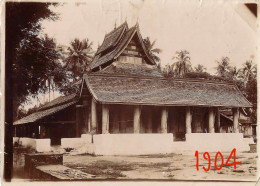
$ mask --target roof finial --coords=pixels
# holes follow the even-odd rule
[[[139,18],[140,17],[137,17],[136,24],[136,25],[134,26],[139,27],[139,22],[138,24]]]
[[[115,23],[114,29],[116,29],[116,20]]]

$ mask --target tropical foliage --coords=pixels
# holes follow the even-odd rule
[[[41,21],[45,19],[56,21],[57,15],[48,8],[52,6],[57,6],[57,4],[43,3],[34,3],[26,2],[28,3],[7,2],[6,5],[6,23],[6,82],[8,85],[12,84],[13,86],[7,86],[6,91],[9,96],[6,99],[6,108],[12,110],[13,109],[12,118],[16,119],[18,106],[22,103],[26,102],[28,96],[36,94],[44,89],[43,82],[48,76],[52,75],[53,69],[59,68],[59,64],[55,62],[58,56],[54,49],[53,50],[54,45],[53,41],[47,37],[39,37],[40,33],[42,29],[41,25]],[[63,79],[62,75],[56,76],[56,80]]]
[[[217,75],[221,77],[227,77],[230,69],[230,59],[227,57],[222,57],[221,60],[218,60],[216,61],[218,65],[216,68],[217,71]]]
[[[172,68],[174,69],[174,73],[176,77],[184,77],[186,73],[192,71],[192,69],[190,59],[190,54],[189,52],[185,50],[180,50],[182,51],[177,51],[176,53],[176,57],[171,58],[174,60],[176,60],[176,63],[175,61]]]
[[[69,44],[72,45],[68,48],[69,52],[69,56],[64,60],[65,62],[65,68],[70,71],[72,71],[74,77],[74,81],[76,81],[83,73],[87,71],[87,67],[91,61],[93,57],[93,54],[94,52],[92,48],[93,43],[91,42],[87,39],[85,39],[82,41],[76,38]]]
[[[203,65],[199,64],[195,67],[194,68],[194,72],[201,73],[205,72],[206,70],[206,69]]]
[[[144,39],[143,40],[146,47],[146,49],[148,53],[157,64],[160,62],[160,57],[159,59],[158,54],[159,54],[163,51],[162,50],[158,48],[154,48],[156,41],[155,39],[153,42],[151,42],[149,37],[147,37]]]

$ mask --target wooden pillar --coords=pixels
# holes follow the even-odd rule
[[[91,110],[91,132],[95,134],[96,134],[97,130],[97,112],[96,103],[94,99],[92,97]]]
[[[141,107],[139,106],[135,106],[134,109],[134,133],[140,133],[140,121],[141,111]]]
[[[186,134],[190,134],[191,132],[191,111],[190,107],[186,107],[186,121],[185,119],[186,123]]]
[[[30,135],[28,124],[25,124],[25,133],[26,135],[24,136],[29,138],[30,137],[29,133]]]
[[[166,108],[163,108],[161,114],[161,133],[167,133],[167,126],[168,112]]]
[[[84,123],[84,131],[82,132],[87,133],[88,133],[89,129],[89,107],[88,105],[89,101],[85,100],[84,99],[82,103],[83,105],[83,111],[82,115],[83,113]]]
[[[234,133],[239,133],[239,127],[238,129],[239,123],[239,109],[238,108],[234,108],[232,109],[233,113],[233,121]]]
[[[45,126],[44,125],[40,125],[40,139],[45,138]]]
[[[80,106],[82,105],[76,105],[76,137],[80,137],[81,133],[80,135],[80,121],[81,123],[80,119],[81,115],[80,110],[81,112],[81,107]]]
[[[127,121],[126,123],[127,118],[126,120],[126,114],[124,113],[126,113],[124,109],[125,108],[119,107],[122,109],[119,111],[120,115],[120,127],[119,125],[120,129],[119,127],[120,133],[126,133]]]
[[[88,116],[88,127],[87,130],[88,128],[87,132],[90,133],[91,133],[91,113],[89,108],[88,110],[88,114],[87,112]]]
[[[218,133],[220,133],[220,112],[218,106],[216,109],[216,127],[215,131]]]
[[[102,134],[108,134],[109,132],[109,106],[105,104],[102,104]]]
[[[148,114],[147,123],[147,133],[152,133],[153,126],[151,125],[153,124],[152,117],[152,110],[149,110]]]
[[[114,111],[113,125],[113,133],[119,133],[120,129],[119,131],[119,116],[117,110],[115,113]]]
[[[214,127],[214,110],[211,106],[209,109],[209,116],[208,114],[209,118],[208,121],[209,121],[208,125],[209,123],[209,133],[214,133],[215,132]]]

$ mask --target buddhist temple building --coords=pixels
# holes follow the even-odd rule
[[[90,71],[83,75],[79,93],[60,97],[39,108],[38,111],[15,122],[14,129],[15,142],[33,146],[38,151],[51,151],[53,146],[64,148],[84,149],[86,153],[106,155],[123,155],[162,153],[170,153],[188,150],[215,151],[230,151],[234,148],[242,151],[249,150],[249,143],[253,143],[251,138],[244,138],[239,128],[239,117],[241,108],[252,107],[251,103],[242,95],[235,83],[231,82],[193,78],[165,78],[146,49],[138,24],[130,28],[126,22],[105,35],[103,43],[98,49],[89,67]],[[231,120],[222,116],[220,111],[228,108],[232,113]],[[221,130],[228,125],[232,130]],[[230,122],[226,125],[226,118]]]

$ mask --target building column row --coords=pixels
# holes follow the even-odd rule
[[[191,109],[190,107],[186,107],[185,118],[186,130],[186,134],[188,134],[192,133],[191,122],[192,124],[192,116]],[[209,109],[208,120],[209,133],[214,133],[215,131],[214,125],[215,123],[215,119],[214,108],[210,107]]]
[[[221,132],[220,131],[220,116],[219,109],[217,108],[215,109],[212,107],[209,108],[208,121],[209,133]],[[102,133],[105,134],[109,133],[109,106],[103,103],[102,108]],[[134,109],[133,119],[133,123],[134,133],[140,133],[140,125],[141,111],[141,107],[139,106],[135,106]],[[96,103],[92,98],[91,111],[91,123],[90,121],[92,132],[96,133],[97,127],[97,112]],[[186,134],[188,134],[192,133],[191,124],[192,120],[191,107],[186,107],[185,118],[186,130]],[[164,107],[161,112],[161,133],[167,133],[167,128],[168,112],[166,108]],[[233,108],[233,120],[234,132],[237,133],[239,132],[238,124],[239,116],[239,112],[238,108]],[[147,130],[148,128],[147,132],[152,132],[152,116],[153,115],[149,114],[148,121]],[[119,122],[116,122],[115,130],[119,133]],[[216,132],[215,129],[215,118],[216,120]],[[118,120],[118,116],[116,113],[116,120]]]
[[[232,109],[233,113],[233,121],[234,133],[239,133],[239,109],[238,108],[234,108]]]

